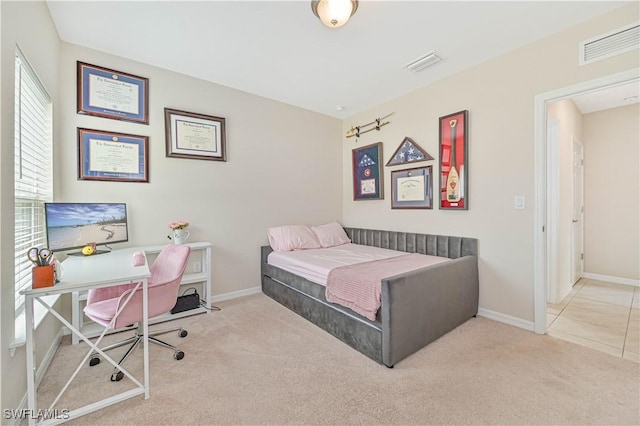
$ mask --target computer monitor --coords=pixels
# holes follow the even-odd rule
[[[70,250],[83,247],[90,244],[103,245],[128,241],[128,227],[126,203],[45,203],[46,230],[49,249],[54,252]],[[103,253],[108,251],[98,249],[96,253]]]

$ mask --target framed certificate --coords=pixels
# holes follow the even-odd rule
[[[353,182],[354,200],[384,199],[383,190],[383,170],[381,162],[382,156],[382,143],[381,142],[357,148],[352,150],[353,172]]]
[[[110,132],[78,128],[78,180],[87,180],[115,181],[130,182],[149,182],[148,146],[149,144],[148,137]]]
[[[220,161],[226,161],[226,155],[225,118],[165,108],[166,153],[167,157],[198,159]]]
[[[399,170],[391,172],[392,186],[392,198],[391,205],[392,209],[433,209],[432,196],[432,165],[427,167]]]
[[[82,114],[146,124],[148,124],[148,79],[121,72],[77,61],[77,113]]]

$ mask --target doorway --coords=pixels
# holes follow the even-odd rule
[[[558,216],[553,214],[554,201],[549,186],[552,182],[553,176],[551,151],[547,137],[547,104],[551,102],[570,98],[579,94],[596,91],[601,89],[639,81],[640,69],[635,69],[548,92],[535,96],[534,123],[534,196],[536,207],[534,213],[534,331],[539,334],[545,334],[547,329],[546,318],[547,285],[552,277],[557,277],[557,256],[550,256],[554,253],[551,244],[558,236],[550,234],[558,232]]]

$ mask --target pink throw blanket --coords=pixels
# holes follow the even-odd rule
[[[340,304],[373,321],[375,320],[377,312],[381,305],[381,280],[393,276],[450,260],[447,258],[417,254],[407,254],[387,259],[367,262],[335,268],[330,271],[328,276],[325,295],[328,302]]]

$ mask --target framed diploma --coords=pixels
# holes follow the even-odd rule
[[[148,147],[148,137],[110,132],[78,128],[78,180],[118,181],[127,182],[149,182]]]
[[[148,124],[148,79],[121,72],[77,61],[77,113],[82,114],[146,124]]]
[[[468,159],[467,155],[468,147],[468,111],[465,110],[439,118],[440,173],[439,177],[440,209],[468,210]]]
[[[382,142],[365,146],[358,148],[352,150],[353,172],[353,182],[354,200],[383,199],[383,168],[381,163],[382,155]]]
[[[391,172],[392,186],[392,196],[391,205],[392,209],[432,209],[432,165],[427,167],[399,170]]]
[[[225,118],[193,113],[165,108],[166,153],[166,157],[172,157],[222,161],[226,161],[226,155]]]

